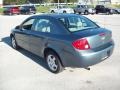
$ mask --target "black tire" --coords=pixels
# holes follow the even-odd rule
[[[65,11],[63,11],[63,13],[68,13]]]
[[[15,36],[11,36],[11,44],[12,48],[17,50],[18,48],[19,50],[19,46],[18,46],[16,41],[14,37]]]
[[[60,61],[60,59],[58,55],[54,52],[52,51],[48,51],[45,56],[45,57],[49,70],[54,73],[58,73],[62,71],[63,71],[63,67]],[[56,59],[54,60],[51,59]]]
[[[106,13],[107,15],[111,15],[112,13],[108,11]]]
[[[96,11],[96,14],[98,14],[98,11]]]
[[[84,15],[88,15],[89,13],[90,12],[86,11],[85,10]]]
[[[78,12],[78,14],[81,14],[81,12]]]
[[[76,14],[76,11],[74,9],[74,14]]]
[[[53,9],[51,12],[51,13],[55,13]]]

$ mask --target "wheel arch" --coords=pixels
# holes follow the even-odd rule
[[[10,38],[15,36],[11,33],[10,36]]]
[[[64,65],[60,57],[60,56],[56,50],[52,48],[48,47],[46,48],[45,48],[43,53],[44,59],[46,56],[47,52],[51,51],[55,53],[58,57],[62,66],[64,67]]]

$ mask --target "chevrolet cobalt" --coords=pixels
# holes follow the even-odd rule
[[[30,52],[39,56],[45,58],[47,64],[50,71],[54,73],[58,73],[64,69],[66,67],[76,67],[87,68],[92,65],[96,64],[106,59],[111,56],[112,53],[114,48],[114,43],[112,39],[112,33],[111,31],[104,28],[102,28],[92,21],[84,16],[72,14],[44,14],[42,15],[35,15],[28,18],[21,24],[13,29],[10,34],[12,47],[15,49],[23,48]]]

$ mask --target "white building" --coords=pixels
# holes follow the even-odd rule
[[[120,0],[97,0],[100,2],[107,3],[116,4],[120,4]]]
[[[120,0],[78,0],[79,3],[86,4],[111,4],[109,3],[114,4],[120,4]]]
[[[3,0],[0,0],[0,7],[4,6],[3,5]]]
[[[120,4],[120,0],[111,0],[111,3],[114,4]]]

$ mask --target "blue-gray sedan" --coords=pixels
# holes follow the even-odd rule
[[[77,67],[86,68],[90,66],[98,63],[102,61],[111,56],[114,47],[114,43],[112,39],[112,32],[104,28],[99,27],[99,26],[87,18],[83,16],[72,14],[44,14],[42,15],[38,15],[32,16],[28,18],[20,25],[13,29],[10,35],[11,39],[12,46],[14,49],[23,48],[41,57],[45,58],[46,61],[49,68],[53,73],[57,73],[61,71],[66,67]]]

